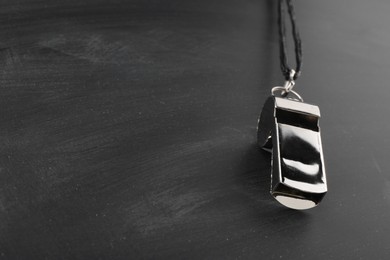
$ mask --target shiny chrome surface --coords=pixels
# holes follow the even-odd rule
[[[312,105],[285,98],[271,96],[265,103],[258,125],[258,145],[267,151],[272,152],[271,193],[280,203],[290,208],[297,209],[307,209],[316,206],[322,199],[327,191],[326,177],[323,156],[320,132],[318,121],[320,116],[320,112],[317,106]]]

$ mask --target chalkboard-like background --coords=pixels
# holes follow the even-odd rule
[[[304,67],[296,88],[306,101],[320,106],[322,135],[330,191],[319,207],[304,212],[285,209],[269,196],[270,170],[269,155],[256,148],[256,122],[262,106],[272,87],[284,83],[279,67],[275,0],[200,0],[66,1],[52,0],[30,1],[0,1],[0,256],[5,259],[238,259],[386,259],[390,257],[390,136],[389,106],[390,88],[390,4],[386,1],[339,0],[325,1],[295,1],[298,21],[303,41]]]

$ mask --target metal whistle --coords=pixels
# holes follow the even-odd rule
[[[267,100],[263,108],[258,124],[258,145],[265,150],[272,153],[271,170],[271,194],[280,203],[290,208],[302,210],[314,207],[320,203],[327,191],[327,186],[319,124],[320,112],[318,106],[312,105],[295,100],[280,97],[270,96]]]

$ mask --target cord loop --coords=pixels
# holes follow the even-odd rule
[[[285,79],[290,81],[295,80],[299,77],[301,73],[302,61],[302,49],[300,36],[296,24],[296,19],[293,5],[292,0],[278,0],[278,22],[279,28],[280,54],[280,58],[281,68],[282,72],[285,77]],[[289,15],[290,20],[292,29],[292,34],[294,42],[295,49],[296,67],[295,71],[288,66],[287,48],[286,37],[285,14],[284,6],[283,1],[285,1],[287,6],[287,10]],[[291,76],[291,72],[294,72],[292,78]]]

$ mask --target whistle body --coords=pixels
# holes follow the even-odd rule
[[[260,147],[267,151],[272,153],[271,172],[271,193],[274,198],[282,204],[290,208],[297,209],[308,209],[317,205],[323,198],[327,191],[326,175],[325,171],[319,124],[320,112],[318,107],[313,105],[285,98],[271,96],[267,100],[263,108],[258,125],[258,143]]]

